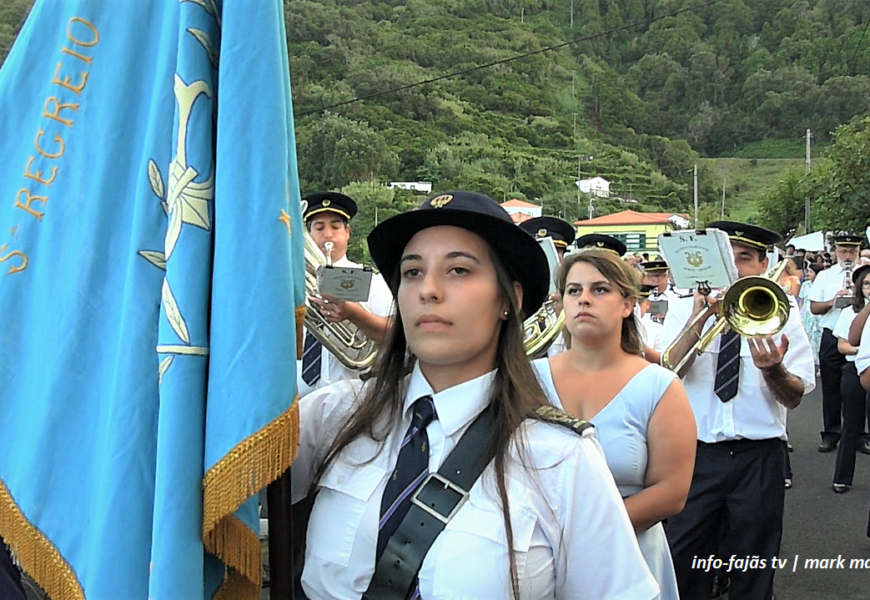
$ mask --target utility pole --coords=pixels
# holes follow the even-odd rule
[[[581,198],[580,182],[582,179],[582,162],[587,161],[591,161],[594,157],[591,155],[578,154],[578,173],[576,185],[577,185],[577,201],[579,206]],[[591,210],[591,193],[590,196],[590,212]]]
[[[699,204],[698,181],[698,167],[695,163],[693,172],[694,186],[694,225],[695,229],[698,229],[699,223]]]
[[[574,4],[573,0],[571,0],[570,13],[570,26],[573,30],[574,24]]]
[[[810,129],[806,129],[806,174],[809,175],[811,168],[811,142],[812,134]],[[808,234],[811,232],[811,221],[810,217],[811,209],[811,203],[809,195],[805,199],[805,233]]]
[[[726,183],[726,179],[723,175],[722,199],[720,214],[720,220],[724,220],[725,216],[725,197]]]

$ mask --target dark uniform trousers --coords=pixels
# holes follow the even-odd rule
[[[0,600],[25,600],[25,593],[21,581],[21,577],[17,567],[13,564],[11,556],[2,538],[0,538]]]
[[[723,559],[726,568],[731,555],[738,559],[758,557],[765,560],[765,568],[732,570],[727,574],[730,579],[730,598],[742,600],[770,600],[772,596],[774,572],[771,559],[779,554],[785,493],[783,473],[786,450],[785,442],[779,439],[755,440],[742,439],[709,444],[698,442],[694,473],[685,509],[668,520],[667,535],[673,557],[681,600],[709,600],[716,569],[700,567],[695,559],[708,559],[711,555]],[[727,530],[724,547],[720,549],[724,523]]]
[[[842,369],[841,389],[843,420],[843,434],[841,439],[836,461],[833,482],[852,485],[858,447],[862,442],[862,438],[867,403],[870,398],[870,394],[863,388],[854,362],[846,362]]]
[[[842,403],[841,388],[842,369],[846,362],[845,356],[837,350],[837,339],[829,328],[824,328],[822,334],[819,351],[819,359],[822,394],[823,430],[821,434],[822,439],[837,443],[841,436],[841,407]]]

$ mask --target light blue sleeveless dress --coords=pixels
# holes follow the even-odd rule
[[[627,497],[642,491],[648,457],[646,434],[649,421],[662,396],[670,384],[677,378],[674,373],[657,365],[650,364],[633,377],[612,401],[607,404],[592,420],[609,466],[621,495]],[[658,600],[680,600],[672,559],[663,526],[659,523],[638,535],[639,546],[661,590]],[[563,408],[556,391],[548,359],[542,358],[532,362],[541,385],[551,402],[559,408]]]

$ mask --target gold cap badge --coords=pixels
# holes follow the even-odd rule
[[[326,207],[330,206],[331,202],[329,199],[324,199],[322,202],[322,206],[325,207]]]
[[[542,228],[538,230],[537,235],[537,236],[542,238],[547,236],[547,230],[543,228]]]
[[[605,246],[604,242],[598,241],[600,242],[596,242],[596,246],[600,248],[603,248]]]
[[[430,206],[433,208],[442,208],[453,200],[453,196],[449,194],[444,194],[446,195],[441,195],[434,198],[430,201]]]

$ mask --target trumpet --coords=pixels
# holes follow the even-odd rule
[[[775,335],[785,327],[791,306],[787,296],[777,283],[787,263],[783,261],[768,273],[761,276],[752,276],[740,278],[727,289],[718,306],[718,314],[716,320],[709,330],[699,337],[695,344],[675,366],[671,361],[671,354],[675,346],[698,324],[704,313],[699,314],[686,325],[674,341],[665,351],[662,357],[663,366],[677,373],[685,366],[693,355],[700,355],[728,326],[742,336],[750,337]]]
[[[327,256],[323,254],[307,231],[303,229],[304,243],[306,298],[307,308],[304,321],[307,329],[318,341],[346,367],[364,374],[370,370],[376,357],[376,347],[374,341],[362,334],[356,326],[349,322],[333,323],[327,320],[316,305],[310,302],[310,297],[319,297],[316,272],[319,265],[331,266],[331,242],[326,242]],[[361,303],[364,309],[369,310],[365,304]]]
[[[527,356],[534,358],[549,348],[563,328],[565,323],[564,310],[557,313],[555,301],[548,298],[536,312],[524,321],[524,347]]]
[[[843,263],[844,269],[844,278],[842,288],[848,292],[847,295],[837,297],[834,301],[834,308],[839,309],[846,308],[852,304],[854,294],[852,277],[853,267],[854,266],[852,261],[846,261]]]

